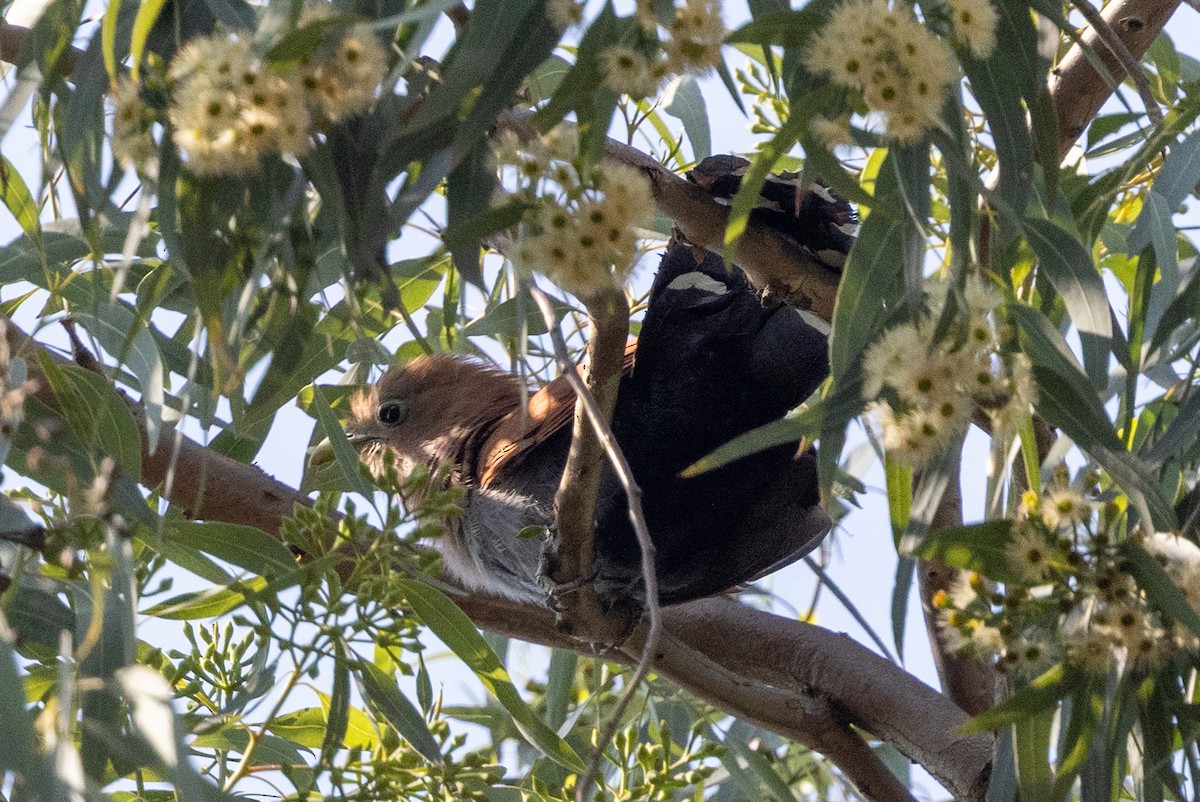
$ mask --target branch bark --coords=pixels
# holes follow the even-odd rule
[[[1092,50],[1106,72],[1103,76],[1091,62],[1084,47],[1076,43],[1052,71],[1050,85],[1056,104],[1060,136],[1060,158],[1065,156],[1115,89],[1117,82],[1113,77],[1122,78],[1126,73],[1117,56],[1105,46],[1096,47],[1101,37],[1095,28],[1089,26],[1082,34],[1082,43]],[[1140,59],[1157,37],[1182,0],[1114,0],[1100,14],[1134,59]]]
[[[966,573],[935,562],[920,561],[918,565],[918,583],[923,615],[941,685],[952,700],[968,714],[977,715],[992,707],[995,701],[996,683],[995,667],[991,664],[969,656],[953,654],[944,648],[937,608],[933,604],[934,596],[946,590]],[[962,525],[960,480],[957,476],[951,480],[934,515],[931,525],[933,531]]]
[[[624,352],[628,336],[629,304],[622,291],[615,287],[586,300],[589,322],[584,381],[586,392],[577,394],[570,450],[555,500],[557,530],[547,544],[542,571],[556,586],[553,597],[558,607],[560,628],[597,643],[612,644],[619,642],[634,624],[632,609],[610,611],[603,609],[592,584],[594,573],[594,531],[599,490],[606,461],[605,448],[600,435],[588,419],[588,394],[595,401],[597,414],[606,426],[611,421],[623,368]],[[565,375],[574,375],[575,365],[569,363],[559,367]]]

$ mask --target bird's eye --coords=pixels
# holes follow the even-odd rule
[[[383,424],[389,426],[395,426],[402,422],[406,416],[407,410],[407,404],[401,401],[393,400],[380,404],[377,413],[378,420]]]

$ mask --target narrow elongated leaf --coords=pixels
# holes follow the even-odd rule
[[[334,664],[331,688],[333,692],[327,697],[322,693],[322,702],[326,709],[326,729],[321,748],[321,761],[330,761],[345,742],[349,722],[350,704],[350,685],[349,668],[344,645],[339,639],[334,641]]]
[[[467,616],[443,593],[427,583],[416,580],[400,580],[399,584],[409,604],[425,624],[473,671],[488,690],[512,717],[514,723],[525,738],[555,762],[572,771],[583,771],[584,766],[577,753],[539,718],[522,698],[509,678],[507,671]]]
[[[0,749],[0,771],[14,773],[21,778],[21,784],[29,798],[48,799],[65,798],[65,793],[60,797],[55,779],[49,770],[50,762],[40,758],[37,752],[38,740],[35,736],[32,716],[27,712],[24,689],[15,662],[16,654],[12,644],[0,634],[0,724],[3,728],[5,749]],[[0,611],[0,633],[10,632],[4,611]]]
[[[307,748],[288,739],[267,733],[263,733],[256,739],[252,759],[249,765],[260,766],[278,765],[291,766],[308,766]],[[204,733],[191,741],[190,746],[197,749],[217,749],[245,754],[249,745],[249,733],[242,727],[226,726],[215,731]]]
[[[1171,146],[1169,154],[1163,163],[1153,185],[1153,192],[1161,196],[1169,209],[1176,210],[1200,182],[1200,131],[1194,131],[1177,144]]]
[[[886,207],[876,206],[864,221],[844,269],[832,321],[831,356],[831,371],[835,377],[841,377],[874,339],[885,324],[887,311],[894,307],[904,280],[904,265],[903,258],[905,220],[898,214],[894,214]],[[880,168],[875,194],[885,200],[897,198],[899,190],[889,154]]]
[[[1007,307],[1010,317],[1022,329],[1024,350],[1033,363],[1033,372],[1038,388],[1037,410],[1051,423],[1061,429],[1094,458],[1127,492],[1144,498],[1156,527],[1162,530],[1175,529],[1174,512],[1154,478],[1154,472],[1139,458],[1125,450],[1095,391],[1076,368],[1062,339],[1041,313],[1032,308],[1014,304]]]
[[[726,43],[742,43],[764,45],[779,45],[790,48],[802,46],[827,20],[831,8],[837,3],[824,0],[807,3],[802,9],[755,15],[755,19],[726,36]]]
[[[797,414],[788,416],[766,424],[743,434],[692,464],[680,474],[684,477],[691,477],[720,467],[749,455],[783,444],[799,441],[802,437],[815,435],[820,425],[823,403],[818,401]]]
[[[21,175],[6,157],[0,155],[0,197],[25,234],[40,251],[43,246],[38,207]]]
[[[1111,351],[1112,318],[1102,280],[1088,253],[1077,239],[1064,229],[1047,220],[1028,217],[1025,221],[1025,232],[1030,244],[1038,255],[1041,268],[1064,300],[1067,311],[1079,332],[1083,345],[1085,367],[1094,385],[1103,386],[1107,384],[1108,372],[1108,358]]]
[[[53,391],[65,417],[77,436],[83,441],[111,455],[128,474],[135,477],[141,474],[141,436],[136,422],[127,404],[115,391],[104,377],[83,368],[72,366],[59,367],[48,355],[40,354],[40,366]]]
[[[1052,795],[1053,775],[1049,762],[1051,737],[1055,713],[1054,709],[1046,709],[1020,719],[1013,725],[1014,751],[1018,775],[1020,799],[1024,802],[1054,802]]]
[[[711,155],[712,143],[707,108],[703,95],[694,77],[689,74],[674,79],[662,96],[663,111],[677,118],[681,121],[692,147],[694,161],[699,161]]]
[[[1082,682],[1082,677],[1076,672],[1067,670],[1060,662],[1032,681],[1029,686],[1019,691],[1015,695],[992,709],[970,719],[959,729],[965,733],[976,733],[994,730],[1052,709],[1068,694]]]
[[[1065,799],[1081,771],[1088,756],[1092,751],[1093,741],[1097,731],[1104,708],[1103,690],[1095,679],[1090,678],[1071,696],[1070,717],[1062,742],[1057,763],[1053,799]]]
[[[513,225],[519,221],[525,207],[518,204],[511,204],[488,215],[491,200],[498,184],[495,169],[491,162],[489,144],[485,141],[479,141],[447,177],[446,190],[447,212],[447,229],[444,236],[450,248],[455,267],[465,279],[480,288],[484,287],[480,254],[482,238],[496,231]]]
[[[94,303],[75,312],[75,319],[97,338],[104,348],[134,374],[138,381],[147,434],[147,446],[150,454],[156,450],[161,431],[165,397],[164,383],[166,371],[162,355],[151,331],[123,303],[111,304],[106,302],[100,305]]]
[[[296,557],[283,544],[256,527],[221,522],[171,521],[164,527],[164,538],[171,542],[197,549],[260,576],[280,575],[297,570]]]
[[[167,0],[144,0],[139,7],[134,22],[130,44],[131,75],[134,81],[138,81],[141,63],[148,35],[156,22]]]
[[[365,695],[391,725],[424,757],[432,763],[441,763],[443,759],[439,746],[430,731],[420,710],[401,692],[392,678],[373,664],[362,662],[360,675],[362,687]]]
[[[811,112],[807,114],[795,113],[785,121],[771,140],[763,146],[756,156],[750,169],[742,178],[741,184],[731,203],[731,208],[724,239],[726,253],[735,253],[736,244],[746,229],[751,211],[758,205],[760,192],[775,163],[789,151],[799,140],[800,135],[805,131],[811,118]],[[809,97],[803,101],[812,106],[817,106]]]
[[[105,68],[110,82],[115,83],[118,77],[117,68],[116,40],[117,32],[117,23],[123,0],[112,0],[106,9],[101,24],[101,43]]]
[[[337,417],[331,408],[326,393],[318,386],[313,385],[313,402],[310,408],[316,415],[318,422],[331,446],[338,466],[349,487],[359,494],[369,497],[375,490],[360,470],[360,462],[357,454],[351,445]]]
[[[1200,636],[1200,616],[1190,605],[1182,589],[1171,579],[1157,559],[1134,540],[1126,540],[1119,545],[1120,552],[1128,562],[1129,569],[1140,587],[1144,589],[1151,604],[1195,633]]]
[[[995,520],[965,526],[939,530],[930,533],[914,550],[914,556],[964,570],[970,570],[999,581],[1016,581],[1021,579],[1013,573],[1008,555],[1008,545],[1011,539],[1013,522],[1008,520]]]
[[[202,591],[181,594],[141,611],[141,614],[171,620],[190,620],[212,618],[224,615],[236,609],[245,603],[246,598],[244,593],[228,588],[210,588]],[[265,588],[267,584],[265,580],[258,577],[245,585],[254,590]]]

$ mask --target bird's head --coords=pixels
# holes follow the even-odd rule
[[[417,464],[435,465],[442,461],[458,459],[466,442],[477,430],[511,411],[519,401],[518,385],[510,375],[486,366],[445,355],[436,355],[416,358],[387,372],[375,386],[355,396],[351,403],[351,418],[346,427],[346,435],[364,462],[376,473],[382,471],[384,454],[389,450],[393,453],[401,476],[407,476]]]

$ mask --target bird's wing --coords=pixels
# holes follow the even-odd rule
[[[513,471],[540,445],[573,421],[576,395],[566,376],[559,376],[532,395],[525,410],[517,409],[504,416],[482,446],[477,464],[479,486],[486,487],[496,480]],[[636,339],[628,343],[625,350],[623,369],[626,374],[632,369],[636,348]]]

